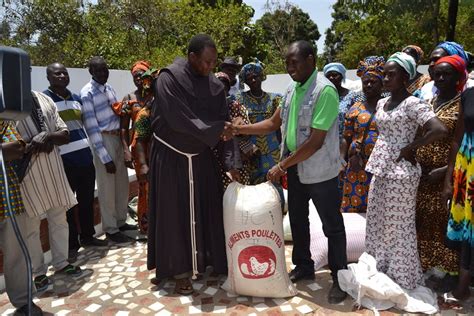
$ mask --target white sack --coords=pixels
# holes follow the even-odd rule
[[[365,250],[366,217],[366,213],[342,213],[346,235],[346,250],[348,262],[356,262]],[[310,236],[311,240],[310,249],[315,271],[320,269],[328,264],[328,241],[323,232],[322,227],[322,222],[312,201],[309,201]],[[285,241],[292,241],[289,213],[284,216],[283,224],[284,226],[284,235]],[[285,200],[288,201],[287,192],[288,191],[284,190]]]
[[[284,241],[292,241],[292,235],[290,223],[289,219],[289,215],[288,213],[284,215],[283,220]]]
[[[366,217],[366,213],[342,213],[346,235],[346,252],[348,262],[356,262],[365,250]],[[322,223],[318,214],[312,202],[310,202],[310,229],[311,241],[310,248],[316,271],[320,269],[328,264],[328,241],[323,232],[322,227]]]
[[[228,187],[224,195],[224,226],[226,241],[226,247],[228,267],[228,277],[222,288],[230,293],[248,296],[278,298],[293,296],[297,294],[297,290],[290,281],[286,268],[285,250],[280,199],[278,192],[273,185],[267,182],[256,186],[246,186],[233,182]]]

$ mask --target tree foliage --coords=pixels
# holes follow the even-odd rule
[[[162,67],[172,62],[176,56],[185,56],[188,40],[196,33],[208,33],[216,41],[221,59],[225,56],[241,56],[245,63],[256,57],[266,64],[268,73],[285,73],[284,60],[285,49],[292,41],[304,39],[315,44],[320,35],[317,25],[310,19],[309,15],[286,0],[267,0],[266,13],[252,24],[253,9],[240,0],[99,0],[95,2],[72,0],[8,0],[0,8],[0,44],[21,47],[29,53],[34,65],[45,65],[58,60],[68,67],[84,67],[91,56],[100,55],[106,58],[112,68],[128,69],[133,62],[139,59],[148,59],[157,67]],[[387,56],[408,44],[420,45],[427,55],[438,42],[445,38],[449,0],[338,0],[333,6],[333,23],[326,33],[326,45],[323,55],[318,61],[318,67],[329,61],[339,61],[351,68],[356,67],[359,60],[369,55],[380,55]],[[474,51],[474,6],[472,0],[461,0],[459,5],[455,40],[463,44],[467,50]]]
[[[21,47],[29,53],[34,65],[46,65],[55,61],[63,62],[67,67],[84,67],[91,56],[99,55],[106,58],[111,68],[126,69],[137,59],[146,59],[151,61],[155,67],[162,67],[172,62],[175,57],[185,55],[188,42],[193,35],[200,33],[206,33],[212,36],[218,47],[219,57],[230,56],[242,56],[244,60],[256,56],[266,59],[266,44],[262,40],[261,31],[250,22],[254,12],[252,8],[238,1],[228,0],[222,1],[172,0],[102,0],[94,4],[71,0],[50,0],[24,1],[16,0],[6,7],[2,16],[11,29],[2,26],[0,44]],[[4,34],[9,33],[8,39]]]
[[[269,59],[274,60],[276,64],[269,65],[272,72],[284,72],[285,70],[283,63],[287,47],[292,42],[299,40],[306,40],[313,44],[316,49],[316,42],[321,36],[317,26],[311,19],[309,15],[298,7],[287,1],[282,2],[273,0],[267,0],[266,7],[266,12],[260,19],[256,21],[256,26],[261,29],[264,42],[269,43],[268,51]]]
[[[352,68],[356,66],[358,61],[368,55],[380,55],[387,56],[394,52],[398,51],[408,44],[414,44],[419,46],[426,52],[425,63],[429,53],[445,36],[447,27],[448,0],[374,0],[356,1],[338,0],[333,7],[334,11],[332,15],[334,19],[330,28],[326,31],[325,50],[322,58],[324,62],[339,61]],[[456,40],[463,44],[468,51],[474,49],[473,40],[474,22],[474,6],[469,5],[468,1],[461,1],[459,7]]]

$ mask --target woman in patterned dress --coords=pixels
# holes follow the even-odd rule
[[[456,272],[459,264],[457,253],[445,246],[445,235],[448,218],[444,215],[444,206],[440,194],[443,189],[443,182],[446,172],[450,147],[454,138],[454,133],[460,105],[460,94],[466,80],[466,69],[464,61],[457,55],[440,58],[436,63],[433,71],[434,81],[439,93],[429,101],[435,113],[448,129],[448,136],[440,141],[418,148],[416,157],[422,168],[422,177],[418,188],[416,218],[419,251],[423,270],[427,270],[436,266],[448,272]],[[450,279],[448,274],[444,283],[447,287]]]
[[[326,78],[333,83],[336,88],[338,92],[339,98],[339,111],[338,115],[339,133],[341,141],[343,139],[343,134],[345,115],[350,108],[356,101],[360,101],[356,97],[361,94],[357,92],[353,92],[346,88],[341,85],[345,79],[346,75],[346,69],[343,64],[334,62],[335,63],[330,63],[324,66],[323,71]]]
[[[410,94],[407,90],[408,81],[416,76],[416,64],[413,58],[405,53],[400,52],[392,55],[385,63],[383,85],[391,93],[391,97],[379,100],[377,105],[375,118],[379,132],[378,139],[366,166],[366,171],[372,173],[368,201],[366,231],[366,251],[375,258],[377,265],[377,270],[384,273],[400,286],[406,289],[413,289],[424,282],[417,247],[415,220],[416,192],[421,174],[421,169],[414,156],[417,148],[431,143],[445,136],[446,129],[436,116],[429,105]],[[425,134],[415,140],[416,131],[422,125]]]
[[[444,183],[443,198],[443,203],[450,211],[448,220],[446,240],[448,246],[453,249],[461,250],[460,258],[459,279],[456,289],[451,293],[445,294],[445,301],[454,301],[466,299],[470,297],[470,292],[469,287],[472,275],[474,277],[474,239],[472,223],[473,214],[472,213],[474,180],[474,164],[472,159],[474,148],[474,88],[469,88],[464,91],[461,96],[461,104],[453,142],[451,148],[448,161],[448,165]]]
[[[409,81],[409,84],[407,88],[408,92],[417,97],[419,97],[421,92],[421,88],[427,83],[432,80],[431,79],[430,75],[426,74],[422,74],[417,71],[416,75],[413,79]],[[423,50],[419,46],[413,45],[407,45],[402,51],[413,57],[417,65],[418,66],[422,60],[424,55]]]
[[[138,117],[138,113],[145,107],[153,101],[153,93],[151,87],[144,88],[142,77],[147,71],[150,71],[150,63],[143,61],[138,61],[131,67],[131,73],[133,77],[134,84],[136,85],[137,89],[123,98],[122,102],[118,102],[113,105],[114,112],[121,117],[121,137],[124,153],[125,164],[128,168],[135,169],[137,175],[142,167],[137,156],[136,147],[137,141],[135,123]],[[141,232],[146,234],[147,230],[148,191],[148,186],[146,181],[139,181],[137,213],[138,219],[138,224]],[[133,123],[130,129],[130,122]]]
[[[341,212],[365,212],[367,207],[367,196],[372,175],[364,170],[365,166],[374,146],[378,136],[378,132],[374,118],[376,105],[382,94],[383,67],[385,62],[383,57],[373,56],[369,56],[359,63],[357,74],[361,78],[363,91],[366,101],[358,101],[350,108],[346,115],[344,126],[344,137],[341,143],[341,155],[348,156],[348,164],[343,176],[343,195],[341,207]]]
[[[262,83],[266,78],[264,71],[264,65],[257,60],[255,62],[249,63],[243,66],[239,75],[239,80],[241,84],[245,83],[249,86],[250,90],[241,93],[237,100],[244,106],[247,111],[251,125],[271,118],[278,107],[281,99],[280,95],[266,92],[262,90]],[[271,168],[279,162],[281,136],[279,132],[273,132],[267,135],[249,136],[250,142],[256,146],[259,152],[250,160],[251,168],[250,182],[253,186],[267,181],[266,175]]]
[[[150,142],[152,134],[151,121],[150,117],[151,111],[152,101],[149,102],[147,102],[144,107],[137,112],[134,124],[135,134],[134,132],[135,141],[135,159],[138,166],[136,170],[137,179],[139,183],[139,186],[145,186],[148,192],[148,181],[149,163],[148,159],[149,153]],[[150,89],[154,80],[157,76],[159,72],[155,70],[149,70],[142,75],[142,84],[145,89]],[[148,227],[143,227],[146,232]]]

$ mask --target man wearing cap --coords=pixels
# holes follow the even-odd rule
[[[223,62],[219,65],[219,70],[225,73],[229,76],[230,80],[231,87],[228,93],[230,96],[234,96],[239,93],[239,84],[237,76],[241,68],[241,64],[233,57],[225,57]]]

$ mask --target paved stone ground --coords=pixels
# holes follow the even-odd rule
[[[120,248],[116,246],[106,247],[94,247],[81,250],[76,265],[80,265],[84,270],[83,276],[75,279],[64,275],[55,275],[50,271],[52,283],[47,291],[39,294],[35,301],[43,310],[56,315],[164,315],[213,314],[242,315],[300,315],[304,314],[315,315],[374,315],[371,311],[364,309],[357,309],[350,298],[338,305],[329,305],[326,301],[327,291],[330,287],[331,278],[328,270],[317,271],[315,280],[298,283],[299,295],[289,299],[267,299],[231,296],[219,288],[224,279],[207,275],[201,280],[194,283],[195,293],[191,296],[181,296],[173,294],[174,282],[169,281],[158,288],[149,282],[155,273],[146,270],[146,243],[135,242]],[[0,297],[0,315],[10,315],[14,311],[5,292]],[[474,309],[469,313],[466,309],[457,311],[449,310],[443,311],[442,315],[474,314]],[[286,245],[286,259],[289,267],[291,262],[291,245]],[[385,316],[402,314],[394,310],[379,313]]]

